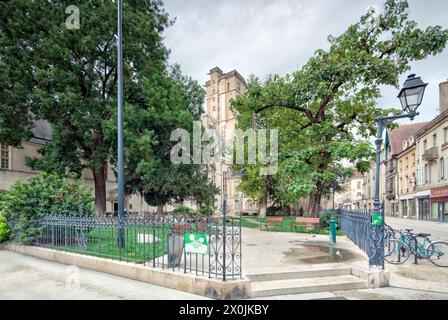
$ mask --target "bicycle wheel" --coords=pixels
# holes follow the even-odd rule
[[[396,247],[396,243],[393,241],[391,240],[397,240],[389,237],[386,237],[384,241],[384,249],[385,249],[384,253],[384,257],[387,257],[391,255],[395,252]]]
[[[394,239],[390,239],[389,241],[390,247],[394,249],[393,250],[390,254],[386,256],[386,252],[385,251],[385,256],[384,258],[387,262],[392,264],[396,264],[396,265],[405,263],[408,259],[410,254],[410,250],[408,246],[404,243],[398,240]]]
[[[441,267],[448,267],[448,242],[442,241],[437,241],[433,242],[427,246],[426,252],[431,253],[431,255],[428,259],[435,265]]]

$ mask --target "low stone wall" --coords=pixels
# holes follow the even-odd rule
[[[367,282],[367,286],[368,288],[372,288],[389,287],[390,273],[389,271],[381,270],[369,271],[358,267],[352,266],[352,272],[351,270],[352,275],[353,275]]]
[[[154,268],[131,263],[96,257],[32,246],[28,246],[9,244],[3,246],[4,249],[28,255],[47,260],[100,272],[108,273],[131,279],[196,294],[205,296],[216,299],[240,299],[250,297],[251,292],[250,285],[250,281],[246,279],[222,281],[218,279],[201,277],[190,274]]]

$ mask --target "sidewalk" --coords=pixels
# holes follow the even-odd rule
[[[243,274],[247,274],[258,272],[279,270],[290,271],[311,264],[325,264],[329,265],[348,264],[355,264],[364,268],[368,267],[367,257],[345,236],[337,236],[337,245],[329,245],[329,235],[318,235],[283,232],[272,232],[260,231],[256,229],[242,228],[242,237]]]
[[[308,265],[332,266],[336,267],[340,264],[352,265],[367,269],[368,265],[367,257],[346,236],[337,236],[336,255],[331,254],[328,235],[318,235],[277,232],[261,232],[255,229],[243,228],[243,273],[247,274],[266,271],[293,271]],[[406,264],[397,266],[386,263],[385,267],[390,273],[390,286],[384,288],[326,292],[308,294],[271,296],[265,299],[334,299],[338,298],[378,300],[409,299],[417,300],[434,299],[448,300],[448,268],[440,268],[433,265],[428,261],[419,261],[419,265],[414,265],[410,259]],[[433,231],[440,227],[442,237],[448,225],[430,223],[426,226],[417,222],[417,227],[421,229],[428,228]],[[396,226],[403,222],[395,218],[387,222]]]
[[[396,229],[414,229],[413,233],[414,232],[418,233],[420,232],[429,233],[433,236],[429,237],[433,240],[448,240],[448,223],[440,222],[427,221],[411,219],[405,219],[393,217],[385,216],[385,223]]]
[[[0,287],[0,299],[15,300],[15,299],[52,300],[64,299],[73,300],[85,299],[92,300],[99,300],[118,299],[123,300],[132,299],[175,300],[179,299],[192,300],[208,299],[205,297],[142,282],[132,280],[108,274],[75,267],[39,259],[6,250],[0,250],[0,272],[1,276]]]

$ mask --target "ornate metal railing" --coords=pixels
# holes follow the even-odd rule
[[[384,270],[384,225],[380,226],[372,226],[372,221],[371,217],[372,213],[370,210],[349,210],[351,211],[339,210],[341,229],[353,243],[367,255],[369,259],[369,266],[381,266]]]
[[[233,279],[242,277],[241,268],[242,264],[241,247],[241,219],[233,217],[222,218],[210,215],[170,214],[145,213],[144,215],[127,215],[124,219],[111,215],[106,216],[62,215],[48,215],[40,220],[41,228],[41,236],[35,241],[35,245],[61,250],[119,260],[138,263],[156,268],[160,268],[211,277],[226,279]],[[207,249],[205,253],[195,253],[185,252],[185,234],[199,234],[205,236],[207,243]],[[118,239],[121,229],[124,236],[124,246],[120,245]]]

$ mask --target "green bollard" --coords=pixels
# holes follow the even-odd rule
[[[332,244],[336,244],[336,220],[332,219],[329,221],[330,233],[330,243]]]

